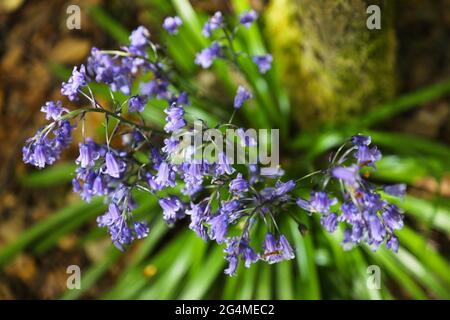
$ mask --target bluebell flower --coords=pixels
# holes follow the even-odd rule
[[[189,98],[189,96],[187,92],[182,91],[178,96],[176,102],[178,105],[182,105],[186,106],[190,105]]]
[[[394,184],[396,185],[384,186],[383,191],[391,195],[401,198],[403,198],[406,192],[406,188],[407,188],[406,184]]]
[[[240,16],[240,22],[244,27],[249,28],[254,21],[258,18],[258,13],[254,10],[252,9],[248,11],[244,11]]]
[[[56,121],[60,118],[63,113],[64,112],[68,113],[68,109],[62,107],[62,102],[60,101],[50,101],[45,103],[45,105],[41,107],[41,112],[47,113],[46,114],[46,120],[52,120]]]
[[[136,236],[137,239],[141,239],[147,237],[147,236],[149,233],[149,229],[146,223],[142,222],[134,222],[133,226],[134,228],[134,232]]]
[[[351,140],[352,144],[358,147],[371,145],[370,144],[371,142],[371,138],[372,137],[359,134],[352,136]]]
[[[217,243],[222,243],[225,239],[225,237],[228,231],[229,217],[228,213],[224,212],[211,217],[207,221],[210,227],[209,231],[210,239],[215,241],[216,239]]]
[[[124,172],[126,168],[126,163],[123,161],[116,159],[116,157],[113,152],[110,151],[106,153],[105,158],[105,168],[104,172],[110,176],[115,178],[119,178],[122,172]]]
[[[104,183],[102,175],[98,175],[94,180],[92,187],[92,194],[100,196],[104,195],[106,192],[107,191],[104,185]]]
[[[237,177],[234,179],[230,181],[229,188],[230,192],[235,194],[239,194],[248,190],[249,184],[247,180],[242,178],[242,174],[240,173],[238,173]]]
[[[237,128],[237,134],[240,139],[240,145],[243,147],[252,147],[257,145],[257,143],[255,139],[252,135],[247,135],[244,130],[243,128],[239,128],[238,130]]]
[[[341,213],[340,220],[342,221],[346,221],[352,224],[353,223],[361,220],[360,213],[358,209],[354,203],[352,202],[345,202],[341,205],[341,209],[342,215]]]
[[[173,167],[168,163],[164,161],[160,163],[156,177],[154,180],[158,187],[158,189],[161,189],[165,187],[171,186],[175,186],[175,182],[176,174]]]
[[[164,112],[169,116],[165,117],[167,122],[163,129],[167,132],[173,132],[182,128],[186,125],[186,123],[183,117],[184,116],[184,112],[183,108],[176,105],[176,103],[173,103],[170,107],[165,109]]]
[[[214,59],[220,57],[221,55],[221,47],[218,42],[213,42],[210,47],[204,49],[200,52],[196,54],[195,63],[205,69],[209,68],[212,64]]]
[[[168,33],[173,35],[178,33],[178,29],[182,24],[182,19],[177,16],[173,17],[166,17],[163,23],[163,27]]]
[[[301,198],[297,199],[297,205],[303,209],[309,212],[314,213],[327,214],[330,212],[330,208],[337,203],[337,198],[330,198],[326,192],[321,191],[319,192],[311,192],[311,196],[310,201],[305,200]]]
[[[243,86],[239,86],[235,97],[234,100],[234,108],[237,109],[241,108],[244,102],[253,98],[252,94],[244,87]]]
[[[87,78],[86,73],[86,69],[84,65],[81,65],[79,71],[76,66],[73,69],[72,74],[67,83],[63,81],[62,86],[61,93],[69,98],[69,100],[74,101],[78,99],[78,94],[80,87],[86,86],[88,81]]]
[[[332,169],[331,172],[332,176],[343,181],[348,185],[351,185],[356,186],[360,179],[359,172],[359,167],[356,165],[352,165],[348,167],[343,167],[339,166]]]
[[[115,203],[110,203],[108,209],[108,211],[103,215],[98,217],[97,220],[99,227],[103,227],[105,226],[107,227],[113,225],[117,220],[121,218],[121,213],[118,207]]]
[[[334,213],[329,213],[331,214],[321,216],[321,218],[320,220],[321,224],[328,232],[332,233],[336,231],[338,222],[337,217],[338,216]]]
[[[100,158],[99,148],[97,144],[91,139],[87,139],[86,143],[80,143],[79,146],[79,151],[80,155],[79,156],[76,160],[75,162],[80,165],[81,168],[85,168],[94,166],[96,160]]]
[[[259,72],[262,74],[266,73],[267,71],[271,69],[271,65],[273,60],[272,55],[268,54],[264,54],[266,55],[257,55],[252,57],[253,62],[257,65]]]
[[[357,160],[359,166],[371,166],[375,167],[374,162],[380,160],[382,156],[380,151],[376,147],[370,148],[364,145],[363,146],[359,146],[357,151],[355,153],[355,157]]]
[[[167,80],[157,78],[157,79],[149,81],[150,82],[144,82],[140,84],[140,90],[141,94],[146,95],[152,97],[156,97],[159,99],[164,99],[168,97],[168,88],[169,84]]]
[[[178,149],[180,141],[178,138],[171,136],[171,137],[164,139],[164,146],[162,149],[163,152],[169,155],[171,155]]]
[[[224,25],[224,21],[221,11],[216,11],[213,16],[209,18],[207,22],[205,23],[203,27],[202,32],[205,37],[210,37],[213,31]]]
[[[53,164],[60,156],[62,151],[70,145],[72,139],[71,135],[72,131],[72,127],[69,121],[66,120],[60,121],[54,124],[55,128],[52,132],[54,137],[50,138],[48,134],[44,134],[42,131],[38,131],[35,136],[27,140],[26,144],[22,150],[24,163],[28,163],[37,167],[40,168]]]
[[[186,210],[186,215],[191,215],[191,222],[188,227],[195,232],[201,238],[206,241],[208,238],[207,229],[205,225],[205,222],[208,216],[209,212],[209,207],[207,204],[209,197],[207,201],[202,201],[198,204],[191,203],[190,209]]]
[[[231,175],[234,171],[234,168],[232,168],[228,159],[228,158],[224,152],[220,152],[218,156],[218,160],[215,169],[215,175],[217,176],[225,174]]]
[[[94,75],[96,82],[108,84],[112,91],[119,91],[127,95],[129,95],[131,91],[131,69],[126,65],[117,64],[118,58],[103,53],[95,47],[91,49],[91,54],[88,60],[88,64],[87,64],[89,72]]]
[[[130,97],[128,105],[128,112],[140,112],[144,111],[144,108],[147,102],[147,98],[145,96],[135,95],[131,97]]]
[[[276,263],[280,262],[284,260],[292,260],[295,256],[293,250],[286,238],[282,234],[277,242],[275,238],[271,233],[267,233],[263,245],[263,250],[264,252],[261,258],[270,264]]]
[[[376,214],[371,214],[368,218],[368,224],[369,228],[370,236],[371,239],[377,241],[375,242],[380,242],[384,240],[384,238],[386,235],[386,231],[379,218]]]
[[[396,236],[392,235],[387,239],[386,244],[386,248],[391,250],[396,253],[398,252],[399,243],[398,242],[398,238]]]
[[[176,196],[174,195],[170,195],[170,196],[163,198],[160,199],[159,202],[160,205],[163,210],[163,217],[165,221],[169,224],[173,224],[176,220],[181,219],[185,216],[185,211],[184,206],[180,199]]]
[[[137,29],[133,30],[129,38],[130,42],[130,52],[134,53],[141,54],[144,47],[149,44],[149,40],[150,34],[149,30],[143,26],[139,26]]]
[[[246,232],[240,240],[237,236],[225,239],[226,246],[224,250],[226,254],[225,258],[229,263],[228,269],[225,269],[224,273],[231,276],[236,274],[236,270],[238,265],[239,259],[239,255],[244,262],[246,268],[249,268],[251,264],[259,260],[259,255],[249,246],[249,242],[248,234]]]
[[[275,193],[277,197],[283,196],[290,192],[295,188],[296,184],[297,183],[293,180],[288,180],[288,181],[284,183],[280,181],[277,181],[275,185]]]
[[[398,207],[392,204],[386,206],[382,214],[382,216],[384,223],[389,231],[392,232],[395,230],[401,229],[403,226],[403,216]]]

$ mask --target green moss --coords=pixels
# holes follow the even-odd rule
[[[394,95],[395,36],[392,23],[393,14],[391,1],[373,0],[272,0],[267,13],[267,30],[272,41],[274,55],[281,67],[282,76],[289,91],[296,117],[303,128],[312,128],[325,123],[337,125],[365,111],[372,106],[390,99]],[[367,15],[366,9],[369,4],[377,4],[381,7],[382,26],[381,30],[368,30],[366,26]]]

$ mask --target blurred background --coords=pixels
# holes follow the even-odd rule
[[[108,1],[104,0],[50,1],[1,0],[0,8],[0,299],[75,299],[79,298],[144,299],[190,298],[251,299],[448,299],[450,295],[449,239],[450,227],[450,1],[314,0],[232,0],[228,1],[166,0]],[[163,223],[159,207],[153,198],[142,194],[137,197],[140,207],[135,213],[150,222],[150,235],[122,253],[112,245],[105,231],[96,227],[95,218],[105,210],[101,198],[85,204],[70,190],[78,140],[55,166],[39,171],[21,163],[21,150],[24,140],[46,121],[39,109],[48,100],[61,99],[60,82],[68,78],[73,66],[84,63],[91,47],[114,49],[127,42],[129,32],[140,24],[147,26],[155,42],[167,42],[169,53],[187,81],[199,89],[191,109],[212,123],[227,119],[237,82],[246,82],[255,92],[256,100],[237,117],[238,123],[255,128],[281,128],[281,160],[288,176],[297,177],[325,165],[330,152],[351,135],[359,132],[370,134],[384,156],[371,180],[377,183],[408,183],[408,193],[403,201],[393,199],[405,212],[405,226],[398,234],[401,246],[397,255],[380,248],[375,254],[366,246],[346,252],[341,248],[342,230],[331,235],[323,231],[316,219],[301,217],[308,232],[299,232],[297,225],[286,221],[284,227],[296,248],[296,259],[275,265],[257,264],[246,270],[241,266],[236,277],[230,278],[223,274],[225,263],[221,246],[205,243],[189,230],[185,220],[172,230]],[[251,6],[261,14],[258,23],[237,35],[237,48],[253,54],[273,53],[274,65],[270,72],[261,77],[251,63],[243,63],[243,75],[238,74],[223,62],[216,62],[212,70],[201,70],[193,64],[195,54],[209,43],[199,34],[207,16],[219,10],[234,18]],[[177,14],[185,21],[177,37],[168,37],[161,27],[164,17]],[[382,29],[368,31],[366,7],[375,3],[381,7]],[[81,7],[81,30],[70,30],[66,27],[67,7],[73,3]],[[66,290],[68,265],[79,265],[82,273],[80,290]],[[369,265],[378,265],[381,271],[381,289],[372,291],[367,285]],[[145,118],[156,125],[163,125],[162,109],[146,111]],[[102,116],[89,118],[90,135],[95,136]],[[96,93],[101,100],[104,93],[99,89]]]

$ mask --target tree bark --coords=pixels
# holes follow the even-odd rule
[[[315,128],[325,123],[335,125],[341,124],[377,105],[393,97],[395,89],[395,34],[393,24],[393,1],[387,0],[271,0],[267,13],[267,29],[272,41],[274,58],[281,67],[282,77],[289,92],[294,112],[299,123],[304,128]],[[370,4],[377,4],[381,9],[381,29],[369,30],[365,24],[370,14],[365,12]]]

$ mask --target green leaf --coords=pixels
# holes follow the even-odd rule
[[[122,24],[117,21],[106,12],[102,8],[98,6],[90,6],[88,9],[88,14],[92,17],[92,21],[99,25],[103,29],[108,33],[121,44],[125,44],[128,43],[128,38],[130,33],[122,26]]]
[[[61,224],[65,223],[80,214],[87,211],[97,211],[97,212],[105,210],[102,198],[94,198],[90,203],[78,202],[68,206],[51,215],[50,217],[32,226],[20,235],[18,239],[4,246],[0,251],[0,266],[2,266],[13,258],[19,252],[29,247],[41,237],[42,237],[61,226]]]
[[[71,181],[74,175],[75,170],[76,166],[74,163],[59,163],[50,167],[43,169],[39,171],[35,171],[19,178],[21,185],[28,188],[49,187],[63,184]]]

